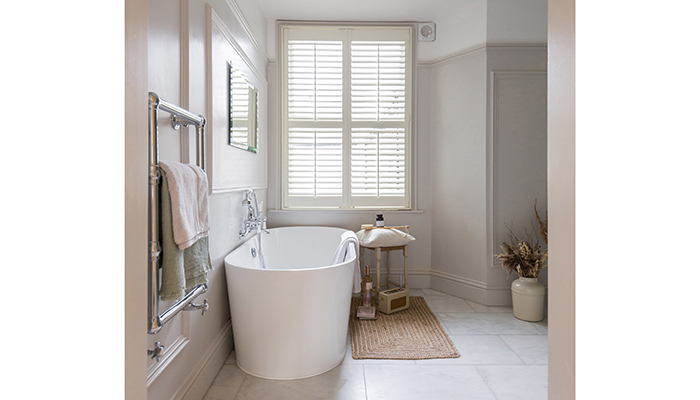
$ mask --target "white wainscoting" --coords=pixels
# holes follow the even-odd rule
[[[207,4],[207,33],[206,42],[207,78],[206,82],[207,90],[207,171],[212,193],[220,193],[249,188],[267,188],[268,137],[267,132],[267,58],[255,44],[255,40],[248,36],[250,32],[239,23],[240,28],[236,32],[232,32],[216,11]],[[229,130],[228,125],[229,118],[228,111],[228,71],[227,66],[229,62],[236,66],[247,79],[258,89],[259,115],[258,153],[251,153],[228,145]]]

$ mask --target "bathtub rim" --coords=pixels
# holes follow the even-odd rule
[[[224,258],[224,267],[241,268],[251,270],[276,272],[287,271],[291,272],[310,271],[315,271],[339,267],[347,264],[351,262],[359,262],[359,254],[355,254],[354,259],[348,260],[335,264],[311,268],[295,269],[265,269],[243,266],[231,263],[227,260],[229,256],[236,252],[250,241],[256,239],[256,235],[252,235],[245,241],[226,255]],[[299,226],[289,226],[270,228],[269,231],[284,230],[298,228],[307,228],[311,229],[316,228],[328,228],[340,230],[347,232],[352,232],[356,235],[354,231],[347,229],[333,226],[311,225],[306,226],[301,225]]]

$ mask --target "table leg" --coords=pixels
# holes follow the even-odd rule
[[[386,275],[387,289],[389,289],[391,288],[391,284],[390,265],[390,255],[391,251],[387,251],[387,273]]]
[[[403,249],[404,261],[404,286],[407,290],[408,288],[408,284],[407,265],[408,251],[408,247],[406,244]]]
[[[377,283],[376,281],[377,292],[379,292],[381,287],[380,280],[380,270],[381,250],[382,252],[381,247],[377,247],[376,249],[375,247],[376,267],[376,277]]]

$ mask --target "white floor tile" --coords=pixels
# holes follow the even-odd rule
[[[467,302],[476,312],[495,313],[513,313],[513,307],[497,306],[486,306],[474,302],[468,301]]]
[[[498,400],[547,400],[547,366],[535,365],[524,365],[522,366],[480,366],[476,367],[484,378],[487,384],[493,392]]]
[[[544,335],[504,335],[500,338],[523,360],[525,364],[541,364],[546,365],[548,362],[548,337]]]
[[[224,364],[204,397],[203,400],[233,400],[241,387],[247,375],[236,365]]]
[[[539,334],[540,332],[530,323],[516,319],[513,315],[504,313],[439,313],[440,318],[447,327],[451,335],[464,334],[480,334],[493,335],[516,334]]]
[[[366,400],[363,365],[346,365],[342,364],[328,372],[321,375],[309,378],[296,380],[270,380],[248,376],[234,400],[271,400],[275,399],[294,400]]]
[[[546,315],[544,321],[536,322],[532,323],[539,332],[546,335],[548,332],[548,319]]]
[[[427,364],[461,364],[484,365],[513,365],[522,364],[521,360],[516,354],[499,336],[493,335],[451,335],[450,338],[454,343],[460,354],[459,358],[432,359],[426,360],[416,360],[416,365]]]
[[[425,296],[424,298],[429,307],[434,313],[443,312],[459,312],[461,313],[474,312],[473,308],[467,303],[467,301],[453,296],[445,295],[440,296]]]
[[[364,365],[368,400],[422,400],[433,399],[448,400],[452,399],[487,400],[495,400],[495,398],[474,366],[460,365],[422,365],[404,366]]]
[[[422,290],[425,296],[429,296],[444,295],[444,296],[448,295],[448,294],[432,289],[428,289],[424,288]]]
[[[541,322],[531,323],[515,319],[511,307],[488,307],[431,289],[411,289],[411,296],[423,296],[460,352],[461,357],[456,359],[408,360],[353,360],[349,335],[345,359],[339,367],[317,377],[288,381],[267,380],[248,375],[237,367],[234,350],[229,355],[203,400],[283,399],[287,400],[340,399],[358,400],[435,399],[544,400],[547,396],[547,319]]]
[[[440,317],[437,313],[434,314],[437,316],[440,323],[445,332],[449,335],[450,333],[447,327]]]

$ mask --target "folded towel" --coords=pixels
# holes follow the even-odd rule
[[[174,239],[179,248],[183,250],[192,245],[200,239],[207,236],[209,231],[208,198],[208,184],[207,177],[202,169],[194,165],[176,162],[160,161],[159,165],[164,172],[168,184],[172,207],[172,216]]]
[[[160,191],[161,238],[162,242],[161,260],[161,278],[160,297],[162,301],[178,300],[184,297],[187,290],[201,284],[207,284],[207,272],[212,269],[209,253],[209,246],[208,237],[201,238],[188,248],[181,250],[175,242],[174,238],[171,205],[171,199],[167,179],[162,179]]]
[[[338,264],[345,261],[355,255],[355,264],[353,280],[353,293],[359,293],[361,289],[361,278],[362,280],[359,258],[359,243],[354,232],[349,231],[342,234],[340,243],[337,248],[330,265]],[[350,251],[352,248],[353,252]]]

